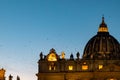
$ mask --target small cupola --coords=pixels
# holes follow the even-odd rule
[[[108,29],[106,23],[104,21],[104,17],[102,17],[102,22],[99,27],[98,32],[108,32]]]

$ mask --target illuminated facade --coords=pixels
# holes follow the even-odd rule
[[[56,52],[55,49],[52,48],[49,53],[48,55],[44,55],[44,57],[42,51],[40,54],[40,59],[38,62],[38,73],[36,74],[38,78],[38,80],[120,80],[120,45],[118,41],[112,36],[109,33],[108,28],[104,21],[104,17],[102,17],[102,22],[99,27],[97,34],[89,40],[85,47],[84,52],[82,58],[80,58],[80,55],[78,51],[76,54],[76,58],[74,58],[73,54],[71,54],[69,59],[67,59],[65,58],[65,54],[63,51],[59,56]]]
[[[5,80],[5,71],[2,67],[2,69],[0,69],[0,80]]]

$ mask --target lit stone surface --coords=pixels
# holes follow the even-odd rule
[[[40,59],[38,62],[38,73],[36,74],[38,79],[39,80],[120,80],[120,45],[118,41],[112,36],[109,34],[107,26],[104,21],[104,17],[102,18],[102,22],[99,27],[97,35],[96,35],[89,40],[85,47],[84,52],[82,58],[78,57],[80,56],[79,52],[76,53],[76,58],[72,57],[75,55],[71,54],[69,59],[66,59],[64,53],[58,54],[57,53],[53,47],[50,51],[49,54],[45,55],[43,59],[43,53],[40,54]]]

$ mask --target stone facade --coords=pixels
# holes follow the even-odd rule
[[[54,79],[59,80],[120,80],[120,60],[87,60],[76,58],[78,59],[66,59],[58,58],[57,61],[48,61],[48,57],[47,57],[40,59],[38,63],[40,65],[38,66],[39,70],[37,76],[38,76],[38,80],[56,80]],[[56,58],[57,58],[57,57],[56,53],[54,53]],[[52,54],[54,54],[50,52],[50,54],[48,55]],[[54,50],[53,48],[52,50]]]
[[[0,80],[5,80],[5,71],[2,67],[2,69],[0,69]]]

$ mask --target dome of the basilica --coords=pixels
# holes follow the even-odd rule
[[[117,60],[115,59],[120,59],[120,45],[118,41],[111,35],[109,34],[107,26],[104,21],[104,17],[102,17],[102,22],[99,27],[97,34],[89,40],[85,47],[83,55],[83,59],[93,59],[97,60],[104,59],[110,59],[115,60],[113,59]]]

